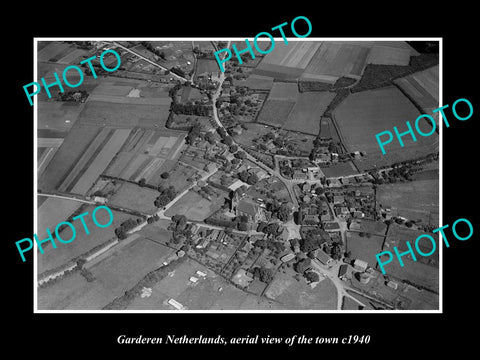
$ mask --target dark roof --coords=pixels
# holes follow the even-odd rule
[[[243,213],[245,213],[251,216],[255,216],[257,212],[258,208],[258,205],[242,200],[238,203],[237,208],[237,210]]]
[[[339,277],[340,277],[346,274],[347,273],[348,265],[346,264],[342,264],[339,268],[338,278]]]

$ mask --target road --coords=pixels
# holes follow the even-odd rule
[[[191,81],[179,75],[172,72],[168,69],[149,59],[140,54],[137,53],[133,51],[114,41],[111,44],[121,48],[133,54],[147,62],[166,71],[170,71],[170,75],[186,82],[190,82]]]
[[[365,306],[365,305],[346,292],[347,288],[343,282],[337,276],[339,268],[342,263],[338,261],[332,268],[327,268],[321,264],[319,262],[317,259],[313,259],[311,263],[314,268],[319,272],[332,281],[337,290],[337,310],[342,310],[342,304],[344,295],[345,296],[350,298],[359,304]]]
[[[63,199],[67,200],[71,200],[89,204],[96,204],[96,202],[83,199],[81,199],[74,197],[65,196],[52,194],[38,193],[37,194],[38,196],[51,197]]]
[[[237,145],[238,149],[246,153],[247,159],[266,171],[271,175],[275,175],[279,180],[283,182],[287,189],[294,205],[297,210],[299,205],[292,188],[292,183],[282,177],[279,172],[274,169],[272,169],[261,162],[244,150],[242,146],[232,139],[234,144]],[[218,89],[212,94],[213,112],[213,116],[214,120],[218,126],[225,129],[218,116],[218,112],[216,106],[216,102],[222,90],[222,85],[225,79],[225,74],[222,72],[220,76]],[[230,41],[228,41],[226,48],[230,48]],[[224,52],[224,57],[226,54]]]

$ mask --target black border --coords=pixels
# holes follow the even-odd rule
[[[422,10],[417,4],[384,3],[378,7],[369,3],[353,5],[346,3],[338,4],[336,9],[328,8],[321,3],[307,9],[301,4],[278,4],[280,10],[259,11],[258,4],[242,3],[221,4],[205,3],[201,11],[179,2],[172,8],[161,2],[159,5],[139,4],[137,9],[132,9],[133,5],[85,4],[59,14],[53,11],[53,4],[41,10],[31,9],[22,16],[18,31],[3,25],[5,39],[2,71],[7,74],[3,106],[10,109],[4,117],[4,214],[6,274],[7,283],[3,290],[7,303],[4,308],[8,315],[7,345],[17,350],[27,347],[38,350],[66,354],[76,353],[80,343],[82,351],[119,350],[124,354],[140,355],[138,351],[151,350],[158,356],[165,356],[165,350],[178,354],[184,350],[217,354],[229,351],[251,353],[257,349],[292,353],[307,350],[314,356],[350,353],[383,356],[398,353],[415,356],[424,352],[429,355],[456,345],[465,350],[474,344],[474,332],[466,327],[475,313],[475,286],[477,272],[473,270],[478,247],[478,215],[474,206],[478,197],[476,187],[476,132],[478,96],[474,91],[475,80],[478,76],[474,33],[476,22],[473,8],[463,7],[458,2],[447,10],[431,7]],[[307,16],[313,24],[312,37],[443,37],[443,104],[452,104],[457,98],[468,98],[475,108],[473,118],[464,122],[453,120],[449,129],[444,128],[443,167],[443,224],[450,224],[462,217],[469,219],[476,230],[470,240],[463,242],[453,240],[449,249],[444,248],[443,272],[444,314],[438,314],[132,314],[33,314],[33,256],[22,264],[14,242],[33,233],[33,109],[26,101],[22,86],[33,80],[33,38],[55,36],[88,37],[103,36],[190,37],[241,36],[250,37],[300,15]],[[133,336],[160,336],[168,334],[242,336],[255,334],[277,336],[299,334],[328,337],[369,334],[373,340],[367,346],[295,346],[290,348],[283,346],[174,346],[144,345],[118,346],[115,339],[122,334]]]

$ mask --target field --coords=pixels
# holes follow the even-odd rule
[[[344,144],[349,152],[362,151],[367,153],[367,158],[357,162],[358,166],[364,169],[391,164],[392,163],[423,156],[438,151],[438,135],[434,134],[428,137],[419,136],[416,142],[409,136],[402,137],[405,147],[402,148],[396,138],[389,144],[385,146],[386,155],[382,155],[381,150],[374,135],[387,130],[393,132],[393,127],[397,126],[400,132],[407,128],[405,121],[409,121],[414,124],[415,120],[420,114],[411,102],[395,87],[386,87],[376,90],[372,90],[351,94],[335,109],[334,116]],[[429,126],[426,122],[418,124],[423,132],[429,132]]]
[[[367,63],[385,65],[393,65],[408,66],[410,61],[410,56],[419,54],[410,45],[403,41],[376,41],[371,49],[367,59]]]
[[[37,147],[37,176],[40,176],[53,158],[56,152],[63,142],[63,138],[38,138]]]
[[[290,113],[294,107],[295,103],[294,101],[274,100],[267,100],[264,104],[257,118],[257,123],[265,123],[272,126],[283,126],[286,122],[288,118]]]
[[[113,129],[104,127],[80,158],[68,175],[60,185],[59,190],[63,192],[70,192],[78,194],[85,195],[100,174],[103,172],[122,146],[132,130],[130,129]]]
[[[127,182],[124,182],[114,196],[109,199],[109,203],[113,206],[129,209],[152,215],[157,209],[154,205],[154,200],[159,195],[158,191]]]
[[[171,67],[179,66],[187,73],[193,70],[194,59],[192,49],[192,41],[151,41],[152,46],[156,48],[165,54],[166,61],[160,61],[161,65],[166,67],[170,69]]]
[[[53,234],[57,224],[65,220],[83,204],[80,202],[64,199],[40,196],[39,198],[45,199],[38,208],[37,223],[37,235],[40,241],[47,237],[46,229],[49,228]]]
[[[183,146],[185,133],[171,130],[157,131],[150,129],[134,128],[130,134],[124,145],[120,150],[117,157],[112,162],[106,171],[106,175],[134,181],[138,182],[140,179],[145,178],[147,183],[151,184],[158,183],[160,174],[171,169],[170,162],[177,159]]]
[[[368,54],[370,50],[371,42],[347,42],[325,41],[319,43],[320,45],[316,51],[301,77],[307,80],[316,80],[333,84],[339,78],[343,76],[359,78],[363,72]]]
[[[296,83],[280,82],[274,82],[269,94],[268,99],[269,100],[295,101],[296,101],[299,93],[298,89],[298,85]]]
[[[67,64],[74,64],[78,63],[83,60],[83,56],[87,56],[89,53],[87,50],[79,49],[74,44],[70,44],[63,42],[55,41],[47,42],[38,42],[38,60],[40,61],[53,62]]]
[[[160,266],[164,258],[171,253],[171,249],[143,238],[138,238],[89,269],[96,279],[92,282],[87,282],[83,276],[77,272],[48,287],[38,289],[38,309],[100,310],[117,296],[121,295],[129,289],[150,271]]]
[[[127,309],[162,310],[175,310],[172,306],[168,305],[167,302],[171,297],[190,310],[214,310],[261,309],[284,309],[275,303],[246,293],[229,284],[222,278],[204,266],[188,259],[173,270],[172,276],[167,276],[152,287],[152,296],[143,298],[137,296]],[[202,271],[208,275],[204,278],[195,275],[196,271]],[[192,276],[199,278],[199,281],[195,284],[188,280]]]
[[[210,74],[211,73],[216,73],[220,72],[220,69],[216,60],[212,59],[199,58],[201,59],[197,59],[197,61],[195,75],[197,77],[202,74],[206,73]]]
[[[298,94],[295,105],[289,115],[286,123],[284,127],[287,130],[296,131],[314,135],[318,135],[320,130],[320,119],[330,102],[334,98],[335,94],[331,92],[306,92]]]
[[[224,193],[217,196],[213,195],[211,200],[206,199],[193,190],[190,190],[164,213],[166,216],[181,215],[185,215],[189,220],[196,221],[202,221],[208,217],[214,212],[218,210],[223,205],[228,194]]]
[[[432,114],[432,110],[433,110],[439,107],[439,67],[438,65],[393,81],[398,86],[410,96],[427,114]],[[438,112],[433,114],[433,116],[438,122]]]
[[[268,288],[265,294],[268,298],[273,299],[285,306],[285,308],[295,310],[305,309],[308,310],[335,310],[337,302],[337,291],[332,281],[327,278],[322,281],[312,289],[303,279],[300,281],[295,280],[290,274],[277,273],[273,281]]]
[[[387,274],[403,280],[406,279],[417,285],[423,286],[434,291],[438,292],[439,286],[439,257],[438,234],[430,234],[436,241],[437,246],[435,252],[426,258],[416,254],[417,261],[413,261],[410,254],[401,258],[405,264],[402,268],[396,259],[384,267]],[[391,224],[387,237],[386,243],[383,250],[392,250],[394,245],[398,247],[399,253],[408,250],[406,243],[408,240],[413,247],[417,237],[424,232],[397,226]],[[428,254],[432,249],[431,242],[424,238],[419,244],[421,251]]]
[[[320,45],[320,42],[306,41],[292,41],[290,40],[287,46],[283,41],[276,41],[274,49],[268,54],[264,58],[254,71],[255,74],[269,76],[281,79],[294,79],[299,77],[302,73]]]
[[[358,172],[354,165],[351,161],[347,161],[349,162],[343,162],[327,167],[322,167],[322,171],[327,178],[332,178],[358,174]]]
[[[381,252],[384,239],[384,236],[373,235],[360,237],[358,232],[347,231],[346,244],[347,251],[351,251],[351,258],[365,260],[370,266],[375,267],[377,260],[375,255],[380,252]]]
[[[101,129],[99,127],[91,125],[81,124],[77,122],[65,138],[62,144],[49,164],[43,173],[38,179],[38,188],[42,190],[49,191],[56,189],[58,186],[68,174],[74,165],[81,157],[95,137],[97,136]]]
[[[47,270],[55,268],[66,263],[72,259],[85,253],[94,247],[105,242],[111,238],[115,237],[114,230],[122,222],[132,216],[112,209],[113,217],[113,221],[111,225],[105,228],[97,227],[94,223],[91,215],[96,206],[90,204],[84,211],[90,213],[84,217],[85,222],[90,234],[86,234],[82,225],[80,219],[73,222],[76,230],[76,238],[70,243],[63,243],[56,241],[57,248],[55,249],[49,245],[44,249],[44,254],[38,253],[38,273],[40,274]],[[99,210],[96,214],[96,218],[100,224],[106,224],[109,220],[109,216],[107,212],[103,210]],[[73,233],[68,226],[60,233],[61,238],[69,239]],[[69,216],[65,214],[63,221]],[[44,237],[39,237],[39,239],[46,238],[46,234]],[[41,213],[39,209],[39,219]],[[50,228],[52,232],[55,230]]]
[[[114,103],[102,101],[87,101],[86,105],[80,115],[77,121],[87,124],[93,124],[102,126],[131,127],[137,126],[148,127],[164,127],[169,114],[169,105],[147,105],[124,103]]]
[[[267,76],[258,75],[250,74],[246,80],[234,80],[233,83],[236,86],[245,86],[251,89],[258,90],[270,90],[274,84],[273,80],[275,80],[271,77]]]
[[[406,218],[418,222],[420,219],[422,225],[431,225],[438,228],[439,222],[439,181],[438,177],[436,179],[411,181],[410,182],[389,184],[379,185],[377,189],[377,204],[381,204],[383,207],[392,206],[392,216],[402,216]]]
[[[52,101],[37,101],[38,109],[38,115],[37,119],[38,129],[44,129],[55,130],[59,132],[66,133],[71,129],[85,105],[85,103]]]

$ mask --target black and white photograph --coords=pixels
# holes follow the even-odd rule
[[[178,358],[275,357],[430,357],[460,349],[461,354],[474,351],[477,333],[466,326],[474,322],[479,228],[477,202],[478,87],[475,10],[461,3],[434,6],[423,3],[276,3],[146,3],[58,4],[52,3],[14,5],[3,23],[3,121],[4,289],[7,352],[31,348],[52,358],[69,356]]]

